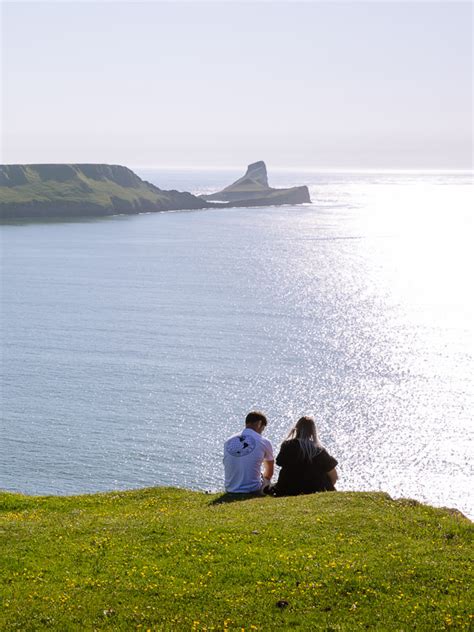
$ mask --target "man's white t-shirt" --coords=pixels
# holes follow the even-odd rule
[[[241,432],[231,437],[224,443],[225,488],[226,492],[247,493],[258,491],[262,488],[261,467],[263,461],[274,461],[272,445],[269,440],[263,437],[251,428],[246,428]]]

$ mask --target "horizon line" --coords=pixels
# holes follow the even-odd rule
[[[316,173],[362,173],[401,174],[405,173],[432,174],[459,174],[474,175],[474,167],[457,168],[429,167],[413,167],[409,168],[399,167],[378,167],[374,166],[362,168],[354,166],[350,167],[329,166],[323,167],[311,165],[287,166],[269,166],[264,160],[269,171],[303,172]],[[0,162],[0,166],[6,166],[23,165],[27,166],[34,165],[98,165],[121,166],[134,170],[140,170],[151,169],[195,171],[211,170],[218,171],[243,171],[249,165],[254,163],[243,163],[231,165],[216,165],[210,164],[200,165],[178,164],[137,164],[121,162],[59,161],[46,161],[44,162]]]
[[[474,174],[474,167],[464,168],[431,168],[425,167],[403,168],[390,167],[386,168],[382,167],[370,167],[366,168],[354,167],[339,167],[335,166],[327,167],[320,167],[309,165],[301,165],[299,166],[271,166],[269,170],[274,171],[300,171],[324,173],[426,173],[441,173]],[[247,168],[247,165],[206,165],[164,165],[158,164],[136,165],[130,167],[134,169],[151,169],[184,170],[194,171],[203,170],[214,170],[218,171],[235,170],[241,171]]]

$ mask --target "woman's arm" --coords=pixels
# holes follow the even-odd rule
[[[338,475],[336,469],[337,468],[334,468],[326,473],[333,487],[338,479]]]
[[[262,474],[263,478],[267,479],[270,481],[273,475],[274,471],[274,462],[273,460],[271,461],[264,461],[263,464],[263,469]]]

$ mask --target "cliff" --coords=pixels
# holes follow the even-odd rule
[[[186,192],[163,190],[152,184],[143,180],[132,171],[124,166],[101,164],[56,164],[0,165],[0,219],[22,219],[61,218],[95,216],[209,208],[263,206],[311,202],[307,186],[278,189],[269,187],[265,163],[261,161],[249,166],[244,176],[220,192],[199,197]]]
[[[249,165],[244,176],[239,179],[219,192],[200,196],[203,200],[210,201],[223,201],[232,203],[232,206],[276,205],[289,204],[298,204],[311,202],[307,186],[301,186],[282,189],[276,189],[269,186],[268,181],[266,166],[262,160]]]
[[[472,630],[472,591],[474,568],[471,560],[473,525],[458,514],[405,500],[394,500],[382,493],[333,492],[282,498],[211,494],[168,488],[149,489],[70,497],[59,496],[35,497],[0,492],[0,629],[5,631],[126,630],[186,631],[227,630],[372,632]]]
[[[0,165],[0,219],[13,219],[53,217],[102,216],[122,213],[127,214],[170,210],[207,208],[214,205],[186,192],[170,191],[162,190],[138,177],[134,172],[124,166],[100,164],[39,164],[35,165]]]

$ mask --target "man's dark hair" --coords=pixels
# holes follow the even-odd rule
[[[260,422],[265,426],[267,425],[267,421],[266,416],[262,413],[258,411],[252,411],[246,416],[245,423],[247,425],[254,425]]]

